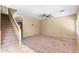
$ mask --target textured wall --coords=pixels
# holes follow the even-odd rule
[[[79,12],[78,10],[77,16],[76,27],[77,39],[78,47],[79,45]]]
[[[0,15],[0,49],[1,47],[1,13]]]
[[[70,37],[75,37],[75,33],[76,29],[75,31],[76,21],[76,16],[74,14],[73,16],[69,16],[59,17],[53,19],[45,20],[42,21],[42,31],[41,29],[42,32],[41,33],[45,35],[53,36],[57,36]]]
[[[26,17],[23,17],[23,37],[32,36],[33,35],[40,34],[40,20],[31,19]]]

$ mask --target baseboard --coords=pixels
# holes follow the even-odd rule
[[[53,37],[64,38],[72,39],[76,39],[76,36],[72,37],[66,36],[54,35],[50,35],[42,34],[40,35],[50,36],[48,37]]]
[[[28,36],[24,36],[23,39],[35,36],[40,35],[42,34],[36,34],[34,35]]]
[[[34,35],[22,37],[24,38],[22,39],[26,38],[35,36],[40,35],[51,37],[55,37],[62,38],[72,39],[76,39],[76,36],[72,37],[66,36],[55,35],[51,35],[43,34],[36,34]]]

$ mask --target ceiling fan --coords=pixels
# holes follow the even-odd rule
[[[50,14],[45,14],[45,13],[41,15],[38,16],[44,19],[46,19],[54,17],[55,16],[53,16]]]

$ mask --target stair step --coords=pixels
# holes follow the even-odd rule
[[[18,42],[18,40],[15,34],[15,32],[12,25],[8,15],[4,15],[4,13],[1,17],[1,40],[2,42],[1,43],[3,48],[10,46],[10,45]]]

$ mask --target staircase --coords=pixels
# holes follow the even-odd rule
[[[6,48],[12,45],[13,44],[14,44],[18,43],[18,39],[17,38],[14,30],[10,20],[9,15],[3,14],[1,14],[1,44],[2,48]]]

